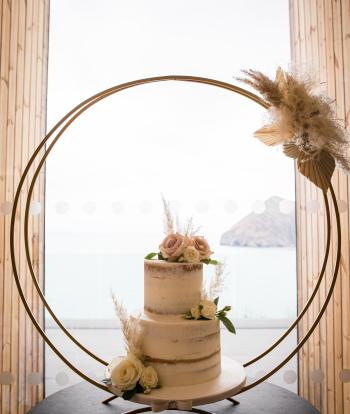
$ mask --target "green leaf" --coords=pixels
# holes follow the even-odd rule
[[[142,393],[144,389],[141,385],[139,381],[136,385],[135,390],[136,388],[136,393]]]
[[[147,260],[151,260],[156,256],[160,254],[153,252],[152,252],[150,253],[145,256],[146,261]]]
[[[207,264],[218,265],[219,263],[219,261],[212,259],[205,259],[201,260],[201,262]]]
[[[231,306],[226,306],[219,312],[223,312],[221,311],[227,312],[231,310]]]
[[[200,303],[198,306],[199,311],[202,311],[203,307],[202,303],[201,305]]]
[[[209,259],[209,263],[208,264],[214,265],[218,265],[219,263],[219,261],[211,259]]]
[[[217,316],[220,316],[218,315],[226,317],[226,313],[227,314],[224,310],[220,310],[222,311],[217,312]]]
[[[201,260],[201,262],[207,264],[218,265],[219,263],[219,261],[212,259],[205,259]]]
[[[187,311],[189,312],[186,312],[183,316],[184,319],[194,319],[192,316],[191,311]]]
[[[122,397],[125,400],[130,400],[137,392],[137,387],[134,388],[134,389],[123,392]]]
[[[102,382],[107,385],[111,385],[112,383],[111,384],[111,379],[103,379]]]
[[[219,314],[217,317],[224,325],[228,330],[230,332],[234,334],[236,334],[236,331],[234,326],[232,322],[226,317]]]
[[[219,301],[219,297],[218,297],[214,299],[214,303],[217,307]]]
[[[159,252],[158,255],[158,260],[165,260],[165,258],[163,257],[161,252]]]

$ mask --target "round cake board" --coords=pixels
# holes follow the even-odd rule
[[[242,365],[235,360],[222,356],[222,370],[220,375],[216,378],[210,381],[204,383],[188,386],[163,387],[158,389],[153,389],[151,393],[147,394],[137,393],[130,401],[141,404],[151,406],[153,412],[163,411],[168,409],[191,410],[193,406],[203,405],[220,401],[233,396],[239,392],[244,387],[246,379],[245,371]],[[122,393],[119,390],[112,386],[108,387],[112,393],[121,397]]]

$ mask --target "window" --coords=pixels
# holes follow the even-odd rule
[[[120,333],[117,329],[110,294],[111,288],[130,310],[143,306],[143,256],[156,248],[162,237],[161,193],[167,198],[183,220],[192,216],[212,245],[217,258],[226,260],[226,287],[220,301],[231,303],[239,334],[234,338],[223,332],[223,352],[243,362],[260,352],[282,333],[296,314],[296,279],[293,217],[294,181],[293,163],[253,138],[252,134],[261,124],[266,111],[243,97],[205,85],[176,82],[167,82],[141,86],[117,94],[99,103],[72,124],[54,149],[47,163],[46,178],[46,295],[57,315],[88,348],[107,360],[122,352]],[[242,68],[256,68],[272,75],[278,65],[286,67],[289,61],[288,1],[224,1],[217,5],[209,1],[109,1],[84,1],[53,0],[51,6],[48,112],[49,128],[76,104],[103,89],[134,79],[167,74],[186,74],[209,77],[232,83]],[[47,333],[82,370],[98,378],[103,376],[101,368],[70,344],[47,317]],[[76,377],[46,350],[47,394],[75,381]],[[295,337],[289,339],[280,351],[249,371],[250,376],[259,375],[277,362],[295,342]],[[282,371],[271,380],[296,391],[295,359]],[[258,241],[248,237],[253,227],[254,234],[265,220],[270,220],[274,234],[261,235]]]

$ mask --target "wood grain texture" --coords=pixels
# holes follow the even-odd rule
[[[43,376],[43,343],[33,328],[30,320],[26,315],[14,282],[10,258],[9,243],[11,208],[15,191],[24,168],[32,152],[45,134],[46,124],[47,59],[48,51],[49,0],[1,0],[0,5],[0,173],[0,345],[0,373],[10,373],[12,378],[10,385],[0,384],[0,413],[5,414],[25,413],[43,398],[44,391]],[[24,205],[24,197],[21,197],[16,216],[16,229],[15,236],[16,256],[21,283],[32,311],[39,321],[43,324],[43,309],[35,293],[26,265],[23,237]],[[41,285],[43,285],[44,175],[42,173],[33,194],[33,200],[42,206],[40,214],[31,215],[29,223],[33,265]],[[24,196],[28,187],[27,181],[24,186]]]
[[[341,209],[342,251],[340,274],[332,299],[325,316],[306,347],[299,355],[299,393],[313,404],[324,414],[344,414],[350,412],[350,382],[343,383],[340,378],[341,370],[350,369],[350,289],[349,266],[349,204],[350,200],[348,175],[337,169],[333,176],[332,182]],[[350,103],[350,0],[290,0],[291,41],[293,65],[295,69],[312,75],[318,92],[324,92],[335,101],[336,116],[349,126]],[[298,175],[296,181],[297,204],[298,264],[298,308],[302,308],[316,282],[315,278],[319,272],[325,247],[325,216],[323,208],[314,208],[323,204],[320,192],[309,182]],[[299,327],[299,338],[303,337],[310,326],[324,300],[332,275],[332,270],[336,253],[336,245],[332,242],[325,280],[307,317]],[[334,212],[331,218],[334,229]],[[314,375],[321,372],[321,376]]]

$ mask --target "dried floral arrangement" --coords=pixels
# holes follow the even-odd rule
[[[227,312],[231,311],[231,306],[225,306],[220,310],[218,310],[219,295],[223,289],[225,274],[225,263],[220,263],[216,266],[214,275],[211,279],[208,288],[204,286],[202,290],[200,302],[196,304],[187,312],[182,316],[186,319],[201,320],[212,320],[216,319],[220,320],[230,333],[236,334],[235,328],[231,320],[227,318]]]
[[[298,77],[279,68],[278,67],[274,81],[259,71],[251,70],[242,71],[247,77],[237,79],[251,86],[261,94],[269,105],[270,122],[258,130],[253,134],[265,144],[270,146],[282,144],[285,155],[297,160],[298,171],[323,190],[327,191],[336,163],[346,172],[350,172],[350,163],[347,156],[348,137],[345,129],[335,117],[330,99],[320,95],[313,94],[313,82]]]
[[[142,332],[139,321],[140,316],[131,318],[122,303],[120,303],[112,292],[112,301],[113,299],[116,314],[120,322],[125,346],[127,352],[127,356],[118,357],[113,360],[109,367],[109,375],[103,382],[108,385],[112,385],[122,392],[122,399],[129,400],[137,393],[149,394],[153,388],[160,388],[158,377],[156,370],[150,366],[146,366],[142,358],[141,343]]]
[[[170,208],[169,203],[162,197],[164,213],[164,228],[166,236],[160,245],[158,252],[152,252],[146,255],[144,259],[151,260],[155,258],[169,262],[200,263],[218,265],[218,261],[211,258],[212,252],[208,243],[204,237],[196,235],[199,229],[200,228],[195,229],[193,223],[193,218],[189,219],[184,227],[181,226],[178,217],[175,217]]]

